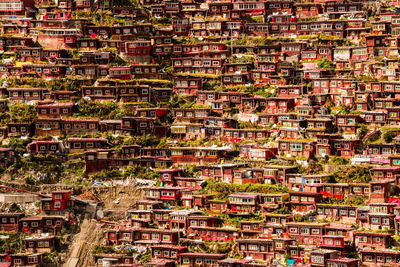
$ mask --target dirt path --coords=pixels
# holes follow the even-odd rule
[[[80,231],[78,235],[77,235],[72,243],[72,250],[67,260],[63,267],[67,267],[88,266],[83,264],[80,260],[82,254],[86,254],[85,250],[89,249],[89,246],[87,246],[87,241],[91,239],[92,235],[95,235],[96,223],[96,221],[94,221],[90,220],[88,214],[86,214],[85,218],[81,224]]]

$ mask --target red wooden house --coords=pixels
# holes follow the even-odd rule
[[[43,95],[46,90],[45,88],[7,88],[7,89],[9,95],[9,99],[13,101],[25,101],[23,102],[32,101],[39,101],[44,99]]]
[[[344,236],[332,235],[324,235],[322,238],[322,242],[320,245],[321,248],[333,249],[337,250],[341,252],[341,256],[345,256],[345,250],[350,248],[348,247],[350,246],[346,246],[345,242],[345,238]]]
[[[108,143],[107,139],[103,138],[80,138],[70,137],[69,139],[68,137],[66,144],[66,149],[67,147],[69,153],[73,153],[82,152],[89,150],[98,149],[103,149],[107,147]]]
[[[173,260],[178,260],[179,255],[188,251],[187,247],[182,246],[168,245],[156,244],[151,246],[151,248],[152,256],[156,258],[163,258]]]
[[[73,107],[74,107],[74,103],[53,103],[49,104],[38,104],[36,108],[38,116],[43,117],[53,118],[64,117],[68,117],[72,115]]]
[[[290,222],[286,224],[286,233],[296,238],[298,244],[317,245],[317,246],[322,243],[322,238],[325,233],[325,229],[326,223],[312,222]]]
[[[131,256],[120,254],[96,254],[94,255],[93,255],[96,266],[107,266],[107,264],[111,264],[119,266],[118,265],[118,264],[125,265],[130,264],[130,266],[135,266],[133,265],[132,265],[134,261],[133,257]]]
[[[297,156],[308,157],[306,158],[313,157],[315,154],[315,146],[316,142],[314,141],[303,139],[294,140],[280,139],[278,145],[278,149],[279,153],[283,155]]]
[[[291,209],[296,211],[305,213],[312,212],[316,210],[316,204],[321,202],[322,198],[322,194],[320,193],[311,192],[297,191],[291,191],[289,192],[290,196],[290,203]]]
[[[200,77],[184,76],[174,76],[174,84],[173,91],[174,93],[191,95],[195,95],[197,91],[202,89],[202,80]]]
[[[158,171],[156,172],[160,174],[160,178],[164,185],[171,186],[173,186],[175,183],[175,178],[178,177],[183,176],[184,174],[184,170],[182,169],[166,169],[162,170],[156,170]]]
[[[1,213],[0,216],[0,227],[1,231],[8,232],[15,232],[19,231],[20,227],[20,221],[25,215],[22,213]]]
[[[273,240],[271,239],[241,239],[237,240],[239,251],[239,253],[245,257],[251,257],[253,260],[268,261],[274,258],[274,254],[275,252],[273,248]]]
[[[355,232],[354,235],[354,242],[356,247],[362,249],[366,249],[364,248],[376,250],[379,249],[385,249],[390,248],[393,241],[390,234],[386,233],[379,233],[367,231],[362,231],[364,232]]]
[[[27,237],[23,240],[25,244],[25,247],[26,251],[31,252],[48,253],[54,250],[55,242],[55,236],[29,236],[31,237]]]
[[[372,249],[363,249],[365,250],[360,250],[362,264],[369,267],[376,266],[379,264],[385,264],[390,265],[396,262],[397,263],[400,259],[400,252],[395,250],[389,249],[378,249],[380,250]]]
[[[240,153],[239,155],[242,157],[253,160],[267,160],[273,158],[277,153],[277,148],[252,144],[242,144],[239,149]]]
[[[127,56],[130,57],[138,62],[143,61],[147,61],[150,59],[145,57],[150,57],[151,49],[151,45],[150,41],[143,40],[139,40],[137,41],[129,41],[125,42],[125,51]]]
[[[225,254],[219,254],[201,253],[197,253],[188,252],[184,253],[179,254],[179,262],[180,266],[188,267],[191,266],[205,266],[210,265],[208,266],[213,266],[217,265],[218,260],[225,258]]]
[[[108,72],[110,79],[129,80],[131,79],[131,67],[129,66],[122,66],[118,67],[109,67]]]
[[[173,260],[157,258],[154,258],[147,262],[146,267],[175,267],[176,265],[175,261]]]
[[[42,216],[24,217],[19,220],[20,224],[20,229],[26,234],[34,234],[47,233],[56,234],[60,233],[63,229],[65,221],[65,219],[63,216],[55,215],[44,215]]]
[[[191,215],[201,215],[201,213],[202,212],[191,209],[188,209],[184,210],[176,210],[169,213],[170,219],[170,228],[173,229],[186,230],[189,226],[188,221],[188,217]]]
[[[259,205],[261,202],[261,198],[260,194],[250,193],[236,193],[229,195],[228,207],[227,212],[228,214],[239,215],[250,215],[255,212],[259,209]]]
[[[335,258],[327,259],[326,262],[328,266],[333,266],[337,267],[341,266],[348,267],[355,267],[359,266],[359,259],[340,257],[339,258]]]
[[[180,203],[182,195],[182,190],[186,188],[178,187],[152,187],[150,188],[145,188],[144,191],[144,198],[146,199],[159,200],[165,202]]]
[[[4,148],[0,148],[0,166],[4,168],[4,167],[8,166],[9,163],[13,161],[15,156],[13,148],[3,147]],[[4,135],[3,136],[4,138]]]
[[[154,134],[155,126],[154,124],[156,119],[154,118],[129,117],[125,117],[123,118],[122,119],[122,131],[131,135],[137,135]]]
[[[231,147],[174,147],[170,147],[171,153],[171,161],[178,163],[201,163],[199,164],[206,163],[215,163],[223,159],[228,157],[231,151]]]
[[[32,125],[31,123],[8,123],[7,126],[7,136],[10,137],[16,137],[27,136],[31,136],[32,132],[33,132]]]
[[[290,111],[290,110],[294,108],[294,98],[287,98],[281,97],[278,97],[274,98],[267,98],[266,105],[266,113],[269,114],[286,113]]]
[[[333,258],[337,258],[339,255],[338,256],[338,251],[330,249],[314,249],[310,254],[310,263],[312,267],[324,267],[327,259]]]
[[[294,5],[296,12],[296,17],[299,18],[315,17],[322,13],[322,8],[321,4],[317,3],[295,3]]]
[[[20,253],[16,254],[8,255],[12,258],[10,260],[6,260],[2,261],[5,262],[9,261],[12,266],[31,266],[36,267],[41,265],[39,264],[42,264],[43,257],[44,257],[42,253]],[[7,256],[7,255],[8,254],[4,255]]]
[[[60,141],[54,141],[48,140],[50,141],[34,141],[28,144],[27,146],[27,150],[29,153],[48,154],[56,154],[63,153],[64,151],[64,146],[62,142]]]
[[[386,203],[388,202],[388,198],[393,189],[391,184],[394,183],[394,179],[381,179],[379,180],[374,180],[369,183],[370,188],[368,192],[369,192],[369,195],[370,203]]]
[[[173,34],[179,36],[188,36],[190,32],[190,22],[189,18],[173,18],[172,20]]]
[[[51,198],[47,199],[42,199],[41,202],[41,206],[43,211],[47,213],[56,213],[64,211],[69,208],[73,207],[73,200],[71,199],[71,195],[72,191],[71,191],[65,190],[67,191],[56,191],[52,192],[52,194]]]

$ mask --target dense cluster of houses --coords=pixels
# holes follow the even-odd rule
[[[115,254],[97,253],[93,255],[96,266],[136,266],[157,267],[193,266],[251,267],[283,264],[318,267],[400,266],[400,187],[400,70],[400,2],[392,0],[369,1],[363,0],[230,0],[225,1],[209,0],[1,0],[0,5],[0,78],[0,168],[4,169],[14,163],[20,151],[8,145],[10,140],[27,140],[26,153],[39,157],[45,155],[59,156],[66,160],[79,158],[85,162],[85,171],[88,175],[135,166],[159,173],[156,185],[143,188],[143,196],[127,213],[124,222],[104,222],[104,246],[114,248]],[[71,192],[61,191],[41,200],[42,216],[26,216],[22,213],[0,213],[0,231],[5,232],[20,232],[24,234],[22,253],[13,254],[0,250],[0,262],[10,266],[39,266],[45,254],[54,251],[57,237],[68,223],[65,212],[73,207]],[[336,182],[332,168],[323,168],[334,161],[336,165],[357,165],[368,170],[369,180]],[[94,104],[113,103],[120,112],[105,119],[95,114],[80,116],[82,101]],[[11,114],[13,105],[28,105],[35,108],[34,118],[24,119]],[[235,185],[235,189],[221,197],[206,189],[206,184]],[[155,147],[132,141],[136,137],[167,139]],[[124,246],[151,254],[145,263],[139,256],[122,252]],[[322,162],[322,169],[306,173],[303,169],[311,166]],[[62,81],[60,88],[48,86],[50,81]],[[197,173],[187,171],[189,165],[197,167]],[[213,249],[203,249],[208,243]]]
[[[65,191],[53,191],[51,195],[38,194],[40,197],[39,215],[28,215],[22,212],[6,212],[0,213],[0,228],[4,242],[16,242],[8,240],[10,234],[19,234],[17,243],[18,247],[13,249],[11,244],[8,249],[0,254],[0,261],[3,266],[43,266],[46,255],[60,249],[60,236],[67,231],[71,230],[75,222],[72,218],[73,214],[75,201],[72,196],[72,191],[67,190]],[[83,203],[77,203],[78,206]]]
[[[104,241],[107,246],[127,246],[145,247],[151,251],[152,260],[145,266],[223,266],[273,266],[270,264],[295,264],[309,266],[378,266],[398,266],[400,262],[400,255],[396,238],[400,230],[400,215],[399,198],[392,196],[396,186],[392,179],[376,179],[370,183],[330,183],[330,174],[301,175],[297,173],[295,167],[281,166],[271,166],[271,169],[250,168],[244,164],[225,163],[216,165],[200,165],[202,172],[198,177],[184,177],[185,169],[174,168],[158,170],[163,186],[143,187],[143,199],[138,201],[132,209],[126,211],[126,221],[122,223],[110,223],[105,231]],[[229,194],[223,199],[217,199],[214,194],[206,194],[202,188],[202,184],[206,178],[232,183],[243,183],[259,184],[270,179],[268,183],[281,182],[289,189],[287,193],[261,193],[239,192]],[[235,250],[228,253],[202,253],[189,250],[201,242],[214,244],[232,242],[236,245]],[[130,264],[135,261],[130,257],[119,254],[94,254],[96,265],[105,266],[101,264]],[[348,199],[356,196],[362,197],[368,200],[366,205],[345,204],[341,203],[331,204],[324,200],[331,199]],[[298,221],[296,215],[311,215],[308,220]],[[235,225],[229,224],[224,216],[238,219]],[[400,157],[392,156],[391,161]],[[242,258],[232,258],[238,255]]]

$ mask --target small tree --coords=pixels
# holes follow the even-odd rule
[[[325,58],[323,59],[321,59],[317,60],[318,67],[324,69],[331,69],[335,67],[334,63],[332,61],[328,60]]]
[[[383,138],[386,143],[391,143],[393,139],[393,138],[397,136],[397,133],[395,132],[386,132],[385,134],[384,132]]]
[[[358,137],[359,139],[363,139],[367,133],[368,131],[368,129],[366,125],[361,125],[361,126],[358,132]]]
[[[36,116],[36,111],[34,106],[33,105],[29,105],[25,103],[16,103],[10,107],[11,119],[12,122],[31,122]]]

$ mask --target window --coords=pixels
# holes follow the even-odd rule
[[[367,242],[367,237],[365,236],[359,236],[358,239],[359,242],[363,243]]]
[[[309,234],[309,230],[311,229],[308,228],[302,228],[301,230],[301,234]]]
[[[38,247],[41,248],[45,248],[49,247],[49,241],[39,241],[38,243]]]
[[[38,262],[37,256],[28,256],[28,259],[27,260],[29,264],[34,264]],[[15,261],[14,262],[15,264]]]
[[[320,230],[318,229],[312,229],[312,234],[315,235],[319,235],[320,234]]]
[[[325,257],[321,256],[312,255],[311,258],[311,262],[314,263],[318,263],[323,264],[324,262],[324,258]]]
[[[248,245],[248,250],[257,251],[258,251],[258,246],[256,245]]]
[[[216,156],[217,155],[216,151],[209,151],[208,154],[210,156]]]

